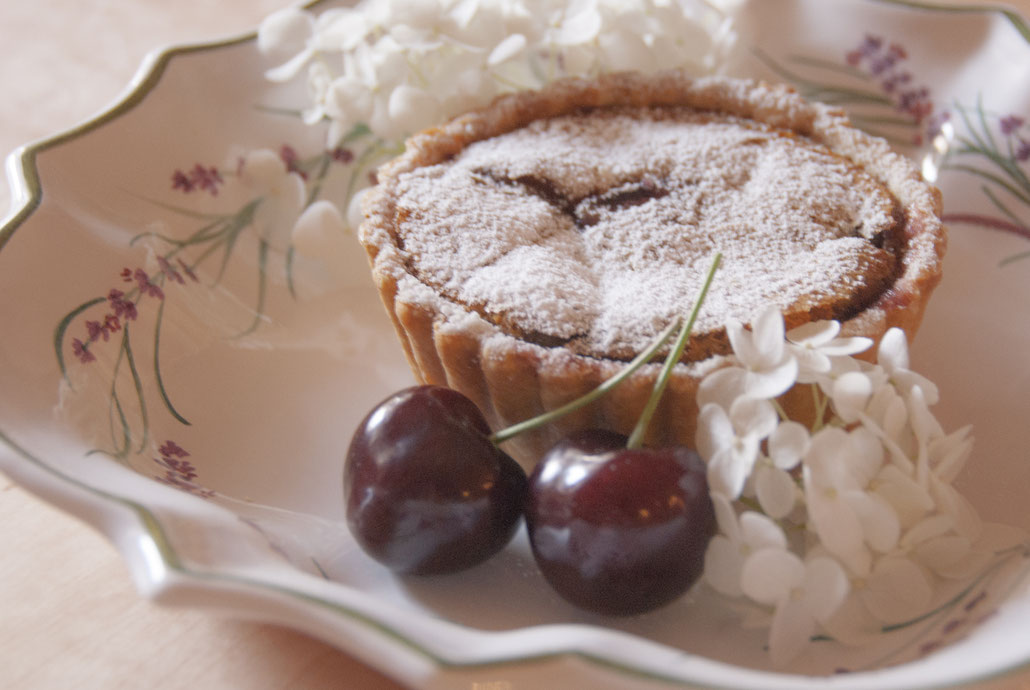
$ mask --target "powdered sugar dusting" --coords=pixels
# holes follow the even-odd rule
[[[686,314],[699,291],[714,251],[723,251],[723,263],[697,325],[698,332],[720,329],[727,316],[745,321],[757,307],[772,303],[786,311],[833,303],[851,304],[855,296],[869,293],[868,271],[892,272],[895,259],[875,241],[893,226],[894,199],[881,185],[855,165],[803,136],[732,116],[680,107],[626,107],[600,109],[532,122],[528,126],[469,145],[451,160],[400,173],[396,180],[396,240],[411,274],[449,299],[473,309],[510,332],[546,342],[561,342],[574,351],[589,355],[627,357],[643,348],[677,314]]]

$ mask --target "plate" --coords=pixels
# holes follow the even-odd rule
[[[374,162],[346,148],[322,154],[324,131],[304,125],[294,111],[306,96],[297,86],[270,84],[253,37],[157,52],[142,66],[127,96],[99,117],[59,136],[19,149],[7,162],[15,209],[0,230],[0,312],[6,328],[0,343],[0,469],[36,493],[102,530],[119,549],[144,595],[166,603],[199,606],[294,627],[333,643],[410,686],[437,687],[495,683],[583,687],[914,688],[968,683],[1030,667],[1030,555],[1021,551],[975,580],[934,614],[858,652],[824,640],[789,669],[772,669],[765,660],[763,631],[742,628],[738,617],[701,588],[667,609],[639,618],[613,621],[575,611],[551,594],[529,558],[523,534],[499,558],[458,576],[419,580],[397,579],[361,554],[342,523],[342,456],[351,431],[374,402],[412,381],[352,236],[302,250],[276,231],[282,220],[268,194],[294,195],[295,189],[265,186],[260,197],[238,162],[269,151],[305,174],[303,190],[341,199]],[[978,444],[959,486],[986,519],[1030,529],[1029,425],[1023,423],[1030,368],[1030,181],[1030,27],[1012,12],[895,1],[783,0],[745,3],[736,22],[737,46],[721,68],[728,73],[789,81],[806,95],[847,107],[856,123],[888,138],[918,161],[942,189],[951,236],[945,274],[912,352],[914,365],[942,388],[937,414],[949,429],[973,423]]]

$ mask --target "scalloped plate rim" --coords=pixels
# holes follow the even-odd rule
[[[6,430],[0,427],[0,468],[8,477],[38,497],[98,530],[114,545],[125,562],[140,594],[158,603],[195,607],[195,593],[223,589],[238,596],[230,610],[241,615],[251,610],[247,603],[284,604],[286,613],[275,616],[277,621],[327,640],[401,682],[419,682],[451,672],[540,663],[547,660],[581,660],[598,670],[644,681],[656,681],[684,688],[700,687],[694,681],[627,666],[595,654],[572,648],[558,649],[549,654],[507,657],[470,663],[451,662],[414,642],[405,635],[327,598],[269,583],[220,573],[191,570],[181,563],[158,518],[148,507],[131,498],[101,489],[62,472],[17,443]],[[86,135],[133,109],[157,87],[168,64],[181,55],[212,52],[256,40],[256,31],[251,31],[211,41],[170,45],[149,52],[121,94],[93,116],[61,132],[18,147],[6,157],[5,166],[12,206],[0,224],[0,252],[18,229],[32,216],[42,202],[44,190],[35,161],[39,154]],[[950,5],[914,0],[861,0],[868,3],[912,10],[1002,15],[1030,44],[1030,25],[1018,11],[1003,5]],[[330,610],[359,624],[357,633],[407,656],[408,665],[386,664],[375,654],[356,644],[350,636],[327,635],[326,626],[305,619],[305,613]],[[881,670],[827,678],[776,674],[731,667],[743,675],[776,679],[769,686],[797,682],[847,686]],[[1030,656],[999,668],[978,671],[947,683],[918,686],[927,689],[956,687],[966,683],[996,679],[1030,669]],[[312,9],[330,0],[310,0],[299,7]],[[123,519],[127,511],[132,521]]]

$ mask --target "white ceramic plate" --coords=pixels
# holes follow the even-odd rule
[[[0,468],[30,489],[104,531],[123,553],[143,594],[167,602],[204,606],[292,626],[332,642],[404,682],[427,688],[502,681],[527,687],[939,687],[1025,670],[1030,660],[1030,555],[1017,554],[960,593],[948,606],[859,653],[822,641],[789,672],[768,669],[761,631],[748,631],[702,587],[674,606],[636,619],[612,621],[577,612],[551,594],[532,564],[523,537],[490,563],[458,576],[412,581],[395,578],[358,552],[342,523],[341,460],[352,428],[374,402],[412,381],[352,238],[326,249],[330,263],[286,251],[286,242],[248,227],[254,196],[231,172],[234,159],[260,147],[313,156],[308,188],[317,184],[321,133],[276,109],[299,107],[304,95],[263,80],[264,63],[251,38],[165,51],[147,60],[123,101],[77,129],[19,150],[7,161],[16,209],[0,231]],[[725,67],[729,73],[792,80],[804,93],[848,107],[857,122],[891,138],[922,162],[943,189],[952,233],[944,281],[931,305],[913,353],[914,366],[940,383],[943,401],[937,412],[948,428],[974,423],[978,450],[960,486],[986,518],[1030,529],[1030,424],[1025,424],[1030,378],[1030,163],[1030,46],[1030,30],[1020,17],[999,10],[947,9],[914,2],[755,0],[741,12],[739,49]],[[327,162],[324,195],[340,197],[358,161]],[[932,153],[936,133],[950,138],[950,158]]]

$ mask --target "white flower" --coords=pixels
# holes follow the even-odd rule
[[[900,523],[890,504],[876,494],[867,491],[863,480],[869,469],[862,469],[869,461],[870,446],[860,438],[854,438],[840,428],[828,427],[814,435],[804,460],[803,477],[805,496],[811,527],[818,535],[823,546],[847,565],[852,572],[862,575],[869,571],[871,560],[870,548],[883,553],[895,547],[900,533]]]
[[[872,344],[872,339],[862,337],[838,338],[842,326],[836,321],[821,321],[808,323],[793,329],[786,334],[790,349],[799,363],[798,382],[803,383],[815,382],[849,357],[867,350]]]
[[[265,76],[272,81],[285,81],[294,77],[315,53],[312,42],[315,32],[315,19],[311,14],[298,8],[290,7],[273,12],[264,19],[259,27],[257,39],[258,48],[264,54],[276,61],[285,61],[281,65],[268,71]]]
[[[709,486],[712,492],[724,494],[733,500],[739,496],[759,454],[761,442],[776,428],[778,418],[775,410],[768,401],[740,398],[733,403],[728,413],[721,407],[713,403],[704,406],[698,418],[698,431],[696,440],[699,454],[707,460]]]
[[[746,595],[759,603],[775,607],[769,640],[770,654],[774,663],[781,665],[790,661],[805,649],[816,631],[818,623],[824,623],[830,619],[847,597],[849,586],[847,575],[839,563],[830,557],[820,556],[804,562],[798,556],[783,548],[767,547],[754,553],[746,560],[742,570],[742,589]]]
[[[334,239],[344,235],[346,231],[346,226],[338,208],[331,202],[324,200],[314,202],[305,209],[296,222],[291,233],[291,243],[295,250],[301,254],[312,258],[319,258],[324,256],[326,244],[335,244]]]
[[[492,49],[487,59],[488,66],[492,67],[500,65],[522,54],[529,42],[523,34],[512,34],[504,39]]]
[[[573,0],[568,3],[561,3],[554,7],[545,21],[545,45],[567,46],[576,46],[590,43],[598,37],[602,24],[602,19],[598,6],[597,0]]]
[[[462,111],[487,103],[501,90],[538,87],[546,81],[566,75],[591,75],[603,70],[633,68],[653,70],[690,64],[710,70],[713,52],[733,38],[725,29],[727,13],[702,0],[669,1],[575,0],[375,0],[344,8],[332,8],[318,15],[293,7],[269,15],[259,29],[258,48],[277,64],[265,74],[273,81],[290,81],[307,69],[310,103],[303,110],[309,123],[329,118],[336,132],[346,132],[360,122],[371,128],[377,136],[391,142]]]
[[[886,440],[896,444],[901,444],[907,431],[908,415],[908,409],[905,400],[892,385],[881,385],[876,387],[866,405],[864,410],[859,413],[859,418],[866,427],[873,429]]]
[[[934,509],[935,503],[928,488],[921,487],[912,476],[894,463],[884,465],[870,485],[870,490],[889,504],[897,517],[901,528],[907,528],[913,525]]]
[[[877,620],[886,624],[901,623],[915,618],[927,612],[933,595],[932,583],[925,571],[911,559],[890,556],[879,559],[868,576],[853,585],[867,609]]]
[[[720,532],[710,541],[706,552],[704,576],[709,585],[726,596],[737,597],[742,596],[741,575],[744,563],[748,556],[758,550],[769,547],[787,548],[787,540],[781,528],[771,518],[753,511],[745,511],[738,518],[728,498],[715,494],[712,499]]]
[[[238,171],[239,179],[256,196],[256,206],[252,222],[262,239],[276,249],[285,250],[289,244],[289,235],[304,206],[306,194],[304,183],[300,175],[291,172],[278,154],[265,148],[249,151],[239,162]]]
[[[860,415],[864,411],[874,392],[874,383],[871,377],[861,371],[846,372],[832,382],[830,397],[835,411],[842,421],[849,424],[858,420]]]
[[[890,379],[902,394],[907,394],[915,385],[921,388],[929,405],[937,404],[939,397],[939,393],[936,385],[925,377],[909,369],[908,343],[904,332],[897,328],[891,328],[883,337],[880,342],[877,353],[877,362],[887,373]]]
[[[794,509],[798,491],[797,485],[794,478],[790,473],[798,464],[807,451],[810,441],[809,431],[798,422],[788,421],[780,423],[768,438],[768,456],[760,457],[754,473],[754,486],[756,496],[763,511],[772,518],[779,519],[788,516]]]
[[[402,84],[393,89],[388,100],[388,115],[398,128],[407,133],[412,133],[418,130],[425,118],[438,119],[441,115],[442,109],[440,101],[432,94],[422,89]]]
[[[752,319],[752,328],[749,332],[740,322],[731,320],[725,325],[736,360],[736,364],[713,371],[701,381],[698,395],[699,403],[720,402],[729,407],[728,401],[741,396],[758,399],[769,399],[777,397],[793,386],[796,380],[798,369],[797,361],[787,348],[784,338],[784,325],[782,316],[775,307],[770,307],[756,313]]]

